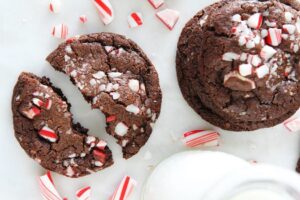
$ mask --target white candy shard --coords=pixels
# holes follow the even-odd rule
[[[243,76],[247,76],[252,74],[253,69],[252,65],[248,64],[242,64],[240,65],[239,66],[239,73]]]
[[[59,0],[51,0],[51,1],[49,5],[49,10],[54,13],[59,13],[61,9],[61,1]]]
[[[55,37],[63,39],[66,39],[68,35],[68,29],[67,25],[63,24],[57,24],[59,25],[55,25],[52,29],[52,35]]]
[[[290,23],[292,20],[294,16],[293,14],[289,12],[285,12],[285,21],[288,23]]]
[[[107,76],[105,74],[103,71],[98,71],[98,72],[93,74],[92,76],[97,79],[101,79]]]
[[[259,29],[261,27],[263,19],[263,17],[261,13],[256,13],[252,15],[248,18],[247,23],[248,26],[254,29]]]
[[[237,22],[241,22],[241,15],[237,14],[236,14],[232,16],[232,21]]]
[[[164,4],[164,0],[148,0],[149,3],[156,9],[157,9],[163,5]]]
[[[140,111],[139,107],[136,106],[132,104],[131,104],[126,107],[126,111],[136,114],[138,114]]]
[[[228,52],[224,54],[223,53],[222,60],[227,61],[231,61],[240,59],[240,55],[233,52]]]
[[[261,49],[260,56],[266,61],[267,61],[274,56],[277,52],[275,49],[267,45],[266,45]]]
[[[138,92],[139,90],[139,81],[135,79],[130,79],[128,85],[130,89],[134,92]]]
[[[128,128],[124,123],[120,122],[116,125],[115,129],[115,133],[120,136],[123,136],[127,134]]]
[[[262,78],[268,74],[269,74],[270,70],[270,69],[267,65],[263,65],[261,66],[257,68],[256,68],[255,72],[256,72],[258,78]]]

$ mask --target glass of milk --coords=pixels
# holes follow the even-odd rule
[[[144,189],[141,200],[300,200],[300,176],[295,172],[277,167],[261,164],[252,164],[231,155],[219,152],[199,151],[188,151],[174,155],[162,162],[157,166],[149,177],[144,186]]]

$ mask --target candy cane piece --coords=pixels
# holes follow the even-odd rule
[[[184,133],[184,138],[183,140],[186,146],[190,147],[203,146],[217,146],[219,143],[219,137],[220,137],[219,133],[218,133],[214,131],[198,130],[195,130],[191,131]]]
[[[38,179],[41,192],[42,195],[44,199],[51,200],[63,200],[63,199],[59,194],[54,185],[52,177],[50,172],[49,171],[44,175],[39,177],[39,179]]]
[[[60,25],[55,25],[52,30],[52,35],[55,37],[63,39],[66,39],[68,35],[68,29],[67,25],[63,24],[58,24]]]
[[[77,189],[76,195],[77,199],[80,200],[90,200],[91,198],[91,187],[89,186],[87,187],[82,188],[78,190]]]
[[[255,29],[259,29],[261,26],[263,21],[263,17],[261,13],[256,13],[252,15],[248,18],[247,22],[248,26]]]
[[[281,29],[273,28],[269,28],[268,33],[268,35],[265,40],[267,44],[274,46],[278,46],[281,43],[282,39],[282,31]]]
[[[114,14],[112,6],[109,0],[93,0],[94,4],[96,7],[100,15],[100,17],[104,24],[106,25],[110,24],[113,20],[114,18]]]
[[[45,139],[46,139],[51,142],[56,142],[58,138],[58,137],[54,130],[50,129],[48,126],[44,126],[39,132],[39,135]]]
[[[41,111],[40,109],[34,106],[35,107],[33,107],[28,110],[24,110],[22,111],[23,115],[25,115],[27,118],[32,119],[36,116],[39,115],[40,115]]]
[[[132,191],[134,187],[137,184],[135,180],[128,176],[125,176],[116,190],[113,195],[111,199],[109,200],[126,200]]]
[[[86,15],[81,15],[79,18],[80,22],[82,23],[86,23],[87,22],[87,18]]]
[[[37,98],[33,98],[32,100],[33,104],[34,104],[39,107],[43,106],[44,104],[45,103],[41,100]]]
[[[179,12],[175,10],[170,9],[166,9],[156,13],[156,16],[170,29],[168,30],[172,30],[176,24],[179,18]]]
[[[61,9],[61,1],[59,0],[51,0],[51,1],[49,5],[49,10],[54,13],[59,13]]]
[[[148,0],[149,3],[156,9],[157,9],[163,5],[164,4],[164,0]]]
[[[140,26],[143,24],[142,14],[138,12],[135,12],[131,13],[128,17],[128,23],[130,28],[132,28]]]
[[[292,119],[286,121],[285,123],[284,121],[284,126],[291,132],[295,132],[300,130],[300,117]]]

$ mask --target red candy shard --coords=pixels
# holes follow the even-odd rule
[[[39,107],[42,107],[44,104],[45,103],[41,100],[37,98],[33,98],[32,100],[33,104],[34,104]]]
[[[106,118],[106,122],[112,122],[116,120],[116,116],[112,115],[113,116],[110,116]]]
[[[39,131],[39,135],[45,139],[51,142],[56,142],[58,138],[57,134],[53,130],[46,126],[45,126]]]
[[[76,192],[76,196],[78,200],[89,200],[91,196],[91,187],[89,186],[87,187],[82,188],[77,191]]]
[[[130,28],[132,28],[140,26],[143,24],[142,16],[141,13],[135,12],[131,13],[128,17],[128,23]]]
[[[198,130],[195,130],[184,133],[184,141],[185,145],[189,147],[204,146],[218,146],[219,142],[219,133],[215,132],[216,131]]]
[[[50,110],[52,106],[52,100],[51,99],[47,99],[45,104],[45,108],[48,110]]]
[[[34,106],[32,107],[28,110],[24,110],[22,111],[23,115],[25,115],[27,118],[32,119],[36,116],[39,115],[40,115],[41,112],[40,109]]]
[[[112,22],[114,17],[113,16],[113,10],[110,2],[108,1],[110,0],[94,0],[94,4],[96,7],[99,13],[101,19],[105,25],[106,25]]]
[[[55,187],[51,176],[51,174],[48,170],[47,174],[44,175],[39,177],[39,185],[41,192],[43,198],[49,200],[63,200],[63,199],[58,192]]]
[[[95,149],[93,150],[93,154],[96,160],[100,161],[101,163],[105,163],[106,159],[106,157],[105,153],[102,152],[102,151]]]
[[[125,176],[122,180],[120,184],[116,190],[115,191],[111,199],[109,200],[126,200],[131,193],[134,187],[137,184],[135,180],[128,176]]]

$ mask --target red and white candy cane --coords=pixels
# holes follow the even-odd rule
[[[184,133],[184,138],[183,140],[186,146],[190,147],[203,146],[218,146],[219,142],[219,137],[220,137],[219,133],[215,132],[216,131],[202,130],[194,130]]]
[[[273,28],[269,28],[267,37],[265,39],[266,43],[273,46],[277,46],[281,43],[282,39],[282,31],[281,29]]]
[[[300,117],[296,118],[290,119],[285,122],[284,121],[284,126],[291,132],[295,132],[300,130]]]
[[[90,200],[91,198],[91,187],[89,186],[87,187],[85,187],[80,189],[76,192],[76,196],[78,200]]]
[[[126,200],[128,196],[129,196],[133,189],[136,184],[137,184],[135,180],[128,176],[125,176],[116,190],[113,195],[111,199],[109,200]]]
[[[114,14],[112,6],[109,0],[93,0],[94,4],[96,7],[100,15],[101,20],[102,20],[105,25],[109,24],[113,21],[114,17]]]
[[[170,9],[166,9],[156,13],[156,16],[170,29],[168,30],[172,30],[176,24],[179,18],[179,12],[175,10]]]
[[[79,18],[80,22],[82,23],[86,23],[87,21],[87,16],[85,15],[81,15]]]
[[[163,5],[164,4],[164,0],[148,0],[149,3],[156,9],[157,9]]]
[[[39,180],[39,185],[43,199],[48,200],[63,200],[63,199],[58,192],[55,187],[53,181],[52,177],[50,172],[49,171],[44,175],[39,177],[38,182]]]
[[[66,39],[68,35],[68,29],[67,25],[63,24],[58,24],[60,25],[55,25],[52,29],[52,35],[55,37],[63,39]]]
[[[59,0],[51,0],[50,4],[49,5],[49,10],[54,13],[56,13],[60,12],[61,6],[61,1]]]
[[[132,28],[140,26],[143,24],[142,14],[138,12],[135,12],[131,13],[128,17],[128,23],[130,28]]]

